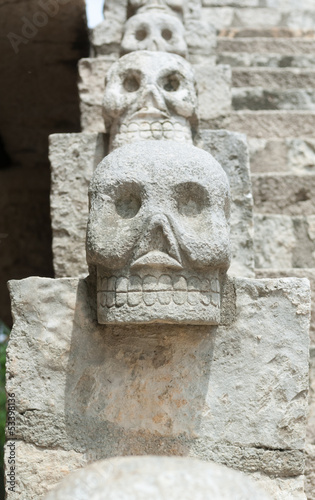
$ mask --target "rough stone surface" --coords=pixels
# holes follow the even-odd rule
[[[308,500],[315,500],[315,472],[314,474],[315,468],[315,446],[308,444],[306,447],[306,460],[305,483],[305,492]]]
[[[291,173],[301,174],[306,173],[315,173],[315,140],[311,138],[307,139],[301,138],[271,139],[263,139],[249,138],[248,143],[249,145],[251,170],[253,173],[260,172],[277,172],[290,174]],[[297,177],[294,180],[300,185],[303,181],[312,183],[312,177],[307,178],[301,177],[300,181]],[[281,182],[286,182],[284,176]],[[293,180],[290,175],[290,183]],[[295,189],[294,185],[291,189]]]
[[[214,327],[157,325],[132,327],[113,327],[98,325],[96,319],[95,283],[76,279],[59,279],[29,278],[20,282],[12,281],[10,287],[15,325],[9,342],[7,368],[7,391],[16,395],[16,438],[39,447],[87,453],[90,460],[130,454],[188,455],[218,462],[248,472],[261,472],[268,475],[300,481],[299,476],[303,474],[305,425],[307,407],[310,291],[308,281],[294,278],[273,280],[234,279],[231,287],[227,281],[222,306],[229,316],[225,325]]]
[[[231,248],[232,252],[231,265],[228,273],[233,276],[254,277],[254,272],[253,223],[253,216],[252,212],[253,206],[249,166],[249,159],[247,143],[244,135],[222,130],[218,131],[206,130],[202,130],[199,135],[197,145],[212,154],[222,166],[229,178],[231,195],[231,217],[230,221],[231,229]]]
[[[242,133],[247,134],[252,137],[270,139],[292,137],[298,137],[313,138],[315,126],[315,114],[307,111],[263,111],[235,111],[231,113],[229,129]]]
[[[73,474],[47,496],[45,500],[69,500],[74,498],[78,500],[100,500],[104,498],[111,500],[124,497],[133,500],[141,500],[146,499],[149,491],[151,500],[180,499],[187,500],[193,498],[197,500],[206,500],[210,498],[214,500],[227,500],[238,497],[244,500],[266,500],[271,498],[252,481],[242,474],[216,464],[203,462],[192,458],[152,457],[127,457],[101,461]]]
[[[315,215],[306,217],[300,216],[291,217],[286,215],[271,214],[267,215],[259,214],[254,214],[254,230],[255,260],[256,268],[272,268],[276,269],[295,268],[315,268]]]
[[[270,90],[268,88],[258,87],[241,87],[232,89],[232,106],[234,110],[248,109],[251,110],[259,110],[263,109],[268,110],[304,110],[315,111],[315,90],[313,89]]]
[[[86,243],[88,264],[95,267],[97,274],[97,303],[98,323],[105,324],[175,323],[188,324],[220,324],[220,283],[230,264],[230,243],[229,236],[230,196],[228,179],[220,164],[208,153],[191,145],[149,140],[133,143],[117,149],[105,158],[98,166],[92,178],[89,190],[90,206]]]
[[[311,287],[312,303],[313,305],[315,302],[315,270],[308,268],[298,268],[276,269],[272,269],[268,268],[262,269],[257,268],[255,273],[257,278],[262,279],[269,278],[267,279],[275,278],[292,277],[303,278],[307,278],[310,282]],[[313,306],[311,311],[310,334],[310,341],[311,345],[315,346],[315,309]],[[312,397],[314,399],[315,390],[311,387],[310,394],[310,398]],[[313,427],[313,423],[312,426],[308,425],[308,432]],[[313,378],[311,378],[315,380],[315,373]],[[314,433],[315,425],[313,431]]]
[[[285,90],[283,89],[314,88],[315,86],[315,69],[285,68],[233,68],[232,75],[232,87],[260,87]]]
[[[53,257],[55,276],[87,276],[85,249],[86,226],[88,214],[88,186],[94,170],[106,153],[106,135],[96,134],[58,134],[50,136],[51,187],[51,216],[53,235]]]
[[[58,134],[51,138],[50,156],[53,182],[52,187],[51,200],[52,206],[54,266],[56,277],[71,276],[87,276],[87,268],[85,254],[86,223],[88,216],[88,184],[94,170],[97,165],[107,153],[108,135],[83,133],[67,135]],[[232,258],[230,272],[233,276],[252,277],[254,268],[253,245],[252,199],[250,183],[247,146],[242,135],[222,130],[218,131],[202,130],[198,139],[198,145],[213,155],[217,161],[221,164],[229,178],[232,205],[231,210],[231,240]],[[73,198],[78,209],[73,211]],[[82,175],[77,175],[78,170]]]
[[[219,37],[217,43],[217,53],[228,52],[242,52],[251,54],[256,53],[267,53],[269,52],[281,54],[285,56],[293,54],[303,58],[304,55],[313,55],[315,50],[315,40],[311,38],[306,39],[300,38],[285,37],[283,38],[276,37],[270,38],[271,37],[257,38],[247,37],[241,38]]]
[[[263,52],[264,47],[262,47],[262,52],[229,52],[229,51],[218,53],[217,60],[218,64],[228,64],[234,67],[264,67],[285,68],[289,67],[302,68],[315,68],[315,58],[313,54],[298,54],[287,52],[285,54],[273,52]]]
[[[226,126],[231,109],[231,69],[227,66],[213,66],[213,61],[204,61],[193,66],[198,89],[200,116],[200,123],[203,128],[218,128]],[[105,88],[105,78],[110,67],[114,60],[105,56],[96,58],[84,59],[80,61],[79,67],[80,81],[79,86],[81,105],[81,125],[83,130],[87,132],[104,132],[105,128],[102,113],[102,105]]]
[[[80,453],[58,449],[44,449],[22,441],[15,441],[16,463],[16,481],[15,492],[9,492],[8,498],[11,500],[41,500],[46,494],[51,489],[70,473],[85,466],[88,462],[87,457]],[[9,447],[5,446],[5,461],[9,454]]]
[[[297,216],[312,216],[315,212],[315,175],[310,174],[300,175],[269,174],[254,174],[251,179],[254,199],[255,211],[262,214],[279,214]]]

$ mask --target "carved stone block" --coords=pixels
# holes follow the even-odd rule
[[[222,312],[223,324],[219,326],[195,326],[175,325],[117,326],[99,325],[96,320],[95,283],[76,279],[30,278],[9,283],[15,324],[9,341],[7,367],[7,392],[15,392],[17,456],[25,452],[25,444],[36,447],[26,461],[19,459],[19,477],[27,479],[32,464],[38,469],[38,456],[47,452],[59,454],[61,459],[54,461],[54,477],[58,480],[66,474],[64,450],[71,454],[71,467],[81,467],[84,463],[115,456],[155,454],[193,456],[223,464],[254,474],[274,492],[275,498],[289,500],[303,497],[301,478],[304,468],[304,447],[307,407],[310,291],[308,280],[292,278],[268,280],[236,279],[226,282],[223,291]],[[9,492],[8,500],[20,498]],[[32,498],[24,488],[25,498]],[[35,488],[26,480],[27,488]]]

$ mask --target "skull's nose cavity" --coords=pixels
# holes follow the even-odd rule
[[[149,250],[157,250],[167,254],[173,257],[179,261],[181,260],[178,245],[174,234],[166,216],[162,214],[157,214],[159,215],[154,215],[150,222],[147,230],[145,236],[149,244],[148,243]]]
[[[166,112],[167,110],[166,105],[164,99],[162,95],[157,88],[153,85],[148,85],[145,89],[143,95],[143,107],[149,108],[152,107]]]

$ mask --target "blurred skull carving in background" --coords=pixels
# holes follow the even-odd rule
[[[184,35],[185,31],[181,21],[176,17],[167,13],[154,11],[152,12],[147,12],[133,16],[126,23],[124,35],[122,41],[122,52],[126,53],[139,50],[161,51],[174,53],[186,58],[187,53],[187,46]]]
[[[110,132],[110,150],[137,140],[152,139],[168,139],[183,142],[191,142],[198,125],[197,112],[197,97],[195,77],[191,65],[180,56],[163,52],[139,51],[125,55],[112,65],[107,75],[103,106],[103,111],[106,129]]]

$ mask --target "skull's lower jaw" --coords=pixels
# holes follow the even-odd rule
[[[139,120],[131,121],[127,124],[123,123],[120,125],[114,125],[111,130],[110,149],[113,150],[124,145],[137,141],[148,140],[172,140],[178,142],[193,143],[191,127],[190,123],[185,118],[180,121],[172,119],[162,121],[143,121]]]
[[[215,270],[210,273],[201,273],[182,271],[178,272],[158,271],[157,270],[125,276],[118,274],[104,276],[102,269],[98,268],[97,273],[97,305],[98,323],[103,324],[139,324],[158,323],[179,324],[216,325],[220,324],[220,292],[219,271]]]

